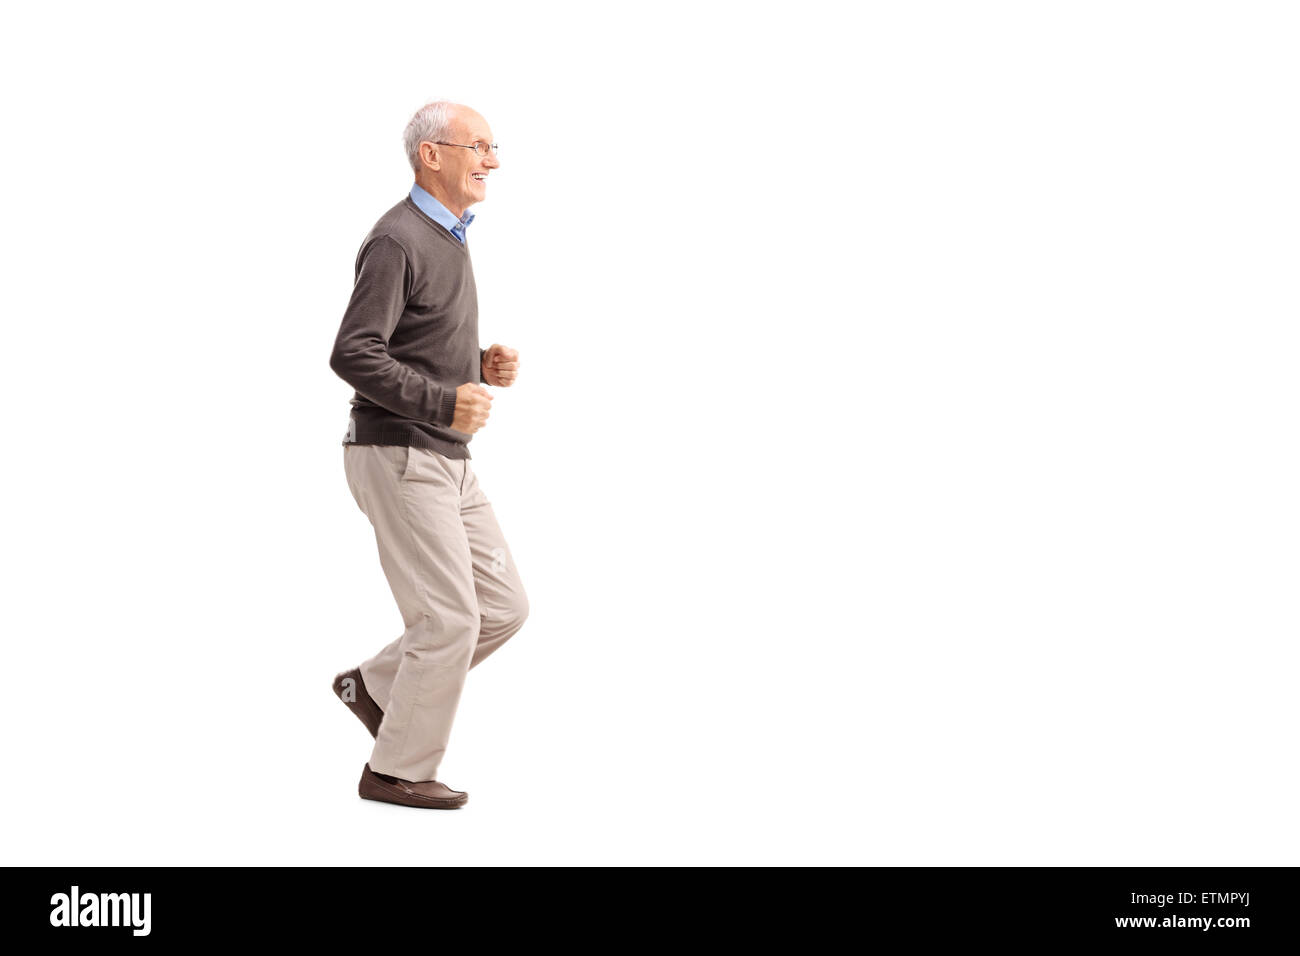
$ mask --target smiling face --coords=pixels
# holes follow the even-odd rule
[[[416,177],[416,182],[433,195],[459,219],[469,206],[486,198],[488,176],[500,165],[494,152],[480,158],[475,150],[451,145],[439,145],[426,141],[420,144],[421,168]],[[452,133],[447,138],[447,142],[471,146],[478,142],[493,143],[491,131],[485,119],[475,111],[457,106],[452,114]]]

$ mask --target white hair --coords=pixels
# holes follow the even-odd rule
[[[434,142],[448,140],[452,135],[453,113],[458,104],[443,99],[425,104],[416,112],[406,127],[404,134],[405,151],[414,172],[419,172],[421,165],[419,150],[419,144],[424,141]]]

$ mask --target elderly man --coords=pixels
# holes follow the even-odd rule
[[[483,385],[509,387],[519,374],[518,352],[499,345],[479,348],[476,289],[466,237],[470,205],[485,199],[488,176],[499,167],[493,135],[483,117],[466,106],[440,101],[423,106],[407,125],[404,142],[415,180],[409,194],[381,216],[362,243],[355,264],[355,285],[333,348],[330,367],[355,390],[343,445],[345,473],[353,497],[374,528],[381,564],[403,617],[404,633],[376,655],[334,678],[334,690],[376,739],[358,785],[361,797],[426,809],[464,806],[468,796],[436,780],[467,673],[517,632],[528,614],[527,600],[506,541],[470,463],[469,441],[488,419],[492,395]]]

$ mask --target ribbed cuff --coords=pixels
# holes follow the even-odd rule
[[[454,418],[456,399],[456,389],[444,388],[437,415],[434,420],[436,424],[449,428]]]

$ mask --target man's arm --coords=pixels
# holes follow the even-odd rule
[[[388,353],[388,342],[404,310],[410,291],[409,268],[403,248],[390,236],[378,236],[361,251],[360,266],[350,301],[344,314],[330,360],[330,367],[362,396],[403,417],[450,427],[454,417],[456,390],[443,387],[411,367],[399,362]]]

